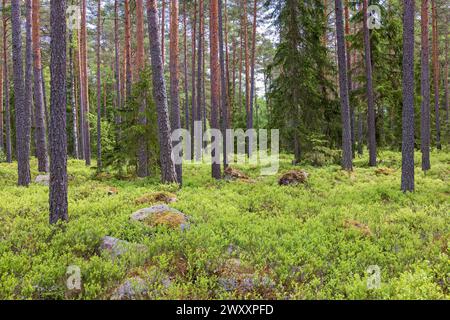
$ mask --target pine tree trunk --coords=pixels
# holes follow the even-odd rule
[[[128,100],[131,96],[132,84],[132,70],[131,65],[132,67],[131,56],[131,26],[130,7],[129,0],[125,0],[125,44],[126,66],[126,95]]]
[[[370,34],[368,26],[368,0],[363,0],[363,22],[364,44],[365,56],[366,78],[366,84],[368,107],[368,134],[369,156],[369,166],[377,166],[377,161],[376,129],[375,116],[375,111],[373,91],[372,63],[371,55]]]
[[[347,66],[346,47],[343,22],[343,11],[342,0],[335,0],[336,27],[338,59],[339,77],[339,82],[341,106],[342,124],[343,128],[342,135],[342,148],[343,152],[342,163],[342,168],[349,171],[353,170],[352,158],[353,156],[352,150],[351,127],[351,123],[349,101],[347,71]]]
[[[18,163],[18,186],[28,186],[30,182],[30,165],[29,161],[30,151],[30,137],[31,125],[30,106],[25,96],[24,87],[22,49],[22,37],[20,7],[20,0],[11,0],[12,41],[13,45],[13,64],[15,108],[16,116],[16,152]]]
[[[187,53],[187,20],[186,1],[183,1],[183,27],[184,35],[183,33],[184,51],[184,66],[183,64],[184,72],[184,91],[185,99],[184,103],[185,115],[185,129],[189,131],[190,127],[189,112],[189,87],[188,76]]]
[[[229,118],[230,114],[229,111],[230,109],[229,102],[228,81],[227,76],[228,72],[226,66],[224,54],[227,51],[224,44],[223,27],[222,11],[223,5],[222,0],[219,0],[219,50],[221,81],[221,96],[222,124],[223,146],[223,166],[225,170],[228,166],[227,141],[227,130],[230,126]]]
[[[254,115],[254,109],[255,87],[255,78],[256,56],[256,35],[257,13],[257,0],[254,0],[253,22],[252,43],[251,71],[251,82],[249,107],[249,111],[247,121],[247,129],[253,129],[254,123],[253,119]],[[255,142],[252,135],[250,135],[249,142],[249,157],[253,156],[252,155],[253,145]]]
[[[402,120],[403,124],[402,145],[402,177],[401,188],[403,192],[414,191],[414,17],[415,9],[414,0],[405,0],[404,3],[403,40],[403,111]]]
[[[74,67],[73,42],[73,35],[71,32],[69,35],[69,67],[70,89],[70,95],[72,110],[72,120],[73,142],[73,156],[75,159],[79,159],[79,150],[78,145],[79,147],[78,130],[78,111],[76,99],[76,89]],[[36,76],[36,71],[35,74]]]
[[[194,0],[193,17],[191,31],[191,36],[192,40],[191,45],[192,45],[191,50],[192,54],[191,69],[191,86],[192,90],[191,95],[191,121],[190,125],[191,129],[191,153],[192,159],[194,159],[194,155],[192,151],[194,148],[194,123],[196,120],[196,108],[197,110],[196,104],[197,100],[196,93],[196,40],[197,29],[196,31],[197,23],[197,0]]]
[[[216,129],[217,131],[220,127],[219,124],[220,92],[220,87],[219,83],[220,79],[219,51],[218,32],[219,25],[218,14],[219,16],[218,0],[210,0],[210,59],[211,81],[211,129]],[[221,179],[220,155],[220,151],[216,148],[211,149],[212,165],[212,177],[216,179]],[[212,141],[212,143],[218,145],[217,141]]]
[[[177,178],[174,163],[172,157],[172,151],[171,132],[167,102],[167,98],[166,87],[163,73],[161,43],[159,32],[157,7],[156,0],[147,0],[147,8],[148,28],[150,43],[150,54],[152,66],[153,94],[157,110],[159,135],[160,149],[160,155],[162,182],[167,183],[177,183]]]
[[[351,58],[350,41],[346,41],[346,51],[348,83],[348,87],[349,101],[351,94],[353,88],[352,79],[352,69]],[[350,119],[351,131],[352,151],[353,159],[355,156],[355,117],[354,106],[350,105]],[[345,10],[344,8],[345,14],[345,33],[348,37],[351,33],[350,22],[349,1],[345,0]]]
[[[66,124],[66,23],[65,16],[66,4],[65,0],[51,0],[51,11],[50,15],[51,31],[51,60],[50,64],[51,76],[51,106],[50,110],[51,114],[50,119],[50,183],[50,224],[56,223],[60,220],[64,221],[68,221],[68,206],[67,191],[68,187],[67,168],[67,147]]]
[[[449,14],[447,10],[446,16],[446,20],[445,45],[445,64],[444,69],[445,67],[444,74],[444,97],[446,113],[446,118],[447,126],[449,126],[450,125],[449,112],[449,94],[448,73],[448,62],[449,54],[448,50],[449,44],[449,38],[448,29],[449,23],[448,18]]]
[[[34,92],[35,114],[35,125],[36,147],[36,153],[38,160],[38,170],[41,172],[48,172],[48,153],[46,131],[45,113],[43,99],[43,87],[41,75],[41,68],[42,70],[41,61],[40,38],[40,0],[33,0],[33,12],[32,16],[33,20],[32,27],[33,51],[34,65]]]
[[[163,69],[164,71],[165,63],[165,28],[166,20],[165,22],[166,4],[166,0],[160,0],[162,1],[161,18],[161,43],[162,59],[162,63]]]
[[[116,92],[116,106],[115,115],[116,113],[115,120],[116,126],[119,126],[121,122],[119,110],[120,110],[122,106],[121,87],[120,64],[119,59],[120,61],[120,57],[119,32],[119,16],[118,18],[119,5],[118,0],[115,0],[114,9],[114,31],[115,53],[115,70]]]
[[[429,49],[428,12],[429,4],[428,0],[422,0],[421,9],[421,94],[422,98],[421,109],[421,141],[422,163],[422,168],[424,172],[431,168],[430,161],[430,92],[429,69]]]
[[[90,135],[89,112],[89,104],[88,73],[87,50],[87,29],[86,14],[87,16],[86,0],[82,0],[81,21],[81,35],[80,39],[81,45],[81,52],[82,60],[81,58],[82,72],[82,81],[83,91],[82,89],[83,97],[83,106],[84,110],[83,113],[84,117],[83,121],[84,131],[84,154],[87,167],[91,165],[91,150]]]
[[[180,109],[179,95],[178,60],[179,49],[178,36],[178,29],[179,7],[178,0],[171,0],[170,3],[170,54],[170,92],[171,114],[171,126],[172,132],[181,128]],[[175,166],[178,182],[181,186],[182,182],[182,163],[176,163]],[[174,146],[182,141],[173,141]]]
[[[140,73],[144,70],[145,65],[144,61],[145,57],[144,40],[144,23],[143,0],[136,0],[136,10],[137,32],[136,30],[137,38],[137,46],[136,59],[137,75],[138,79],[140,77]],[[139,137],[138,144],[137,175],[140,177],[146,177],[149,175],[148,166],[148,160],[147,141],[146,137],[143,135]],[[144,96],[139,108],[139,124],[144,127],[147,125],[146,110],[146,101]]]
[[[102,161],[101,128],[101,116],[102,106],[101,91],[102,87],[101,80],[101,56],[100,58],[101,44],[101,0],[98,0],[97,13],[97,45],[96,49],[97,67],[97,171],[100,172],[102,171]]]
[[[12,154],[11,131],[11,118],[10,95],[9,75],[8,68],[8,57],[7,32],[8,18],[3,9],[2,13],[3,25],[3,67],[4,89],[4,96],[5,118],[5,134],[6,158],[6,162],[11,163],[12,161]],[[3,0],[2,7],[5,8],[6,6],[6,0]]]
[[[203,65],[203,36],[202,31],[203,33],[204,13],[204,5],[203,0],[199,0],[199,22],[198,39],[197,74],[197,99],[195,115],[195,121],[202,122],[203,88],[203,73],[202,69]],[[202,143],[196,143],[197,148],[194,151],[195,156],[195,160],[200,161],[202,154]],[[200,135],[203,136],[203,131]]]
[[[247,14],[247,0],[243,0],[243,22],[244,44],[244,49],[245,71],[245,98],[246,96],[245,102],[247,121],[247,130],[249,126],[249,121],[251,117],[250,110],[250,64],[248,48],[249,44],[248,37],[248,27],[247,23],[248,19]],[[250,150],[250,148],[246,147]]]
[[[432,6],[432,33],[433,51],[433,55],[434,93],[435,117],[436,141],[436,146],[439,151],[442,148],[441,143],[440,116],[439,85],[440,78],[439,55],[439,39],[437,17],[436,0],[431,0]]]
[[[77,42],[78,46],[77,53],[78,68],[77,72],[79,81],[79,90],[80,112],[80,154],[82,159],[86,159],[85,154],[86,147],[85,144],[87,140],[86,138],[85,125],[85,117],[84,94],[83,70],[82,53],[82,44],[81,29],[78,33],[78,37]]]

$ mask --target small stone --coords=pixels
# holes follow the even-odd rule
[[[139,277],[135,277],[127,280],[115,290],[110,299],[113,300],[136,300],[141,299],[148,294],[148,289],[146,281]]]
[[[282,176],[279,180],[279,185],[284,186],[291,185],[295,185],[302,184],[306,183],[309,176],[309,175],[306,171],[300,170],[292,170],[288,172],[282,175]]]
[[[100,248],[101,251],[105,251],[110,253],[113,258],[123,255],[129,251],[133,249],[135,249],[138,251],[142,252],[146,250],[145,246],[141,244],[135,244],[109,236],[105,236],[101,241]]]
[[[49,186],[50,178],[50,176],[48,175],[38,175],[35,180],[35,183],[38,184],[45,186]]]
[[[135,221],[142,222],[150,226],[165,225],[169,227],[174,229],[179,228],[183,231],[188,230],[190,226],[188,223],[189,218],[181,212],[166,205],[157,205],[149,208],[146,208],[139,210],[131,215],[131,220]]]

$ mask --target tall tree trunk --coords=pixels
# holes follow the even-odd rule
[[[187,20],[186,1],[183,1],[183,29],[184,35],[183,33],[184,51],[184,66],[183,64],[184,72],[184,91],[185,99],[184,103],[185,115],[185,129],[189,131],[190,127],[189,112],[189,87],[188,76],[187,53]]]
[[[166,2],[166,0],[160,0],[162,1],[161,18],[161,42],[162,60],[163,69],[164,71],[165,63],[165,22]]]
[[[444,97],[446,113],[446,118],[447,126],[449,126],[450,125],[449,112],[449,95],[448,74],[448,61],[449,55],[448,57],[449,51],[448,53],[449,41],[448,27],[449,25],[448,17],[449,15],[448,11],[447,9],[446,17],[445,46],[445,64],[444,69],[445,67],[444,74]]]
[[[421,109],[421,141],[422,163],[422,168],[424,172],[431,168],[430,161],[430,93],[429,70],[429,52],[428,11],[429,5],[428,0],[422,0],[421,9],[421,94],[422,98]]]
[[[2,152],[4,154],[5,149],[4,144],[4,136],[3,138],[4,132],[4,128],[3,124],[4,120],[3,112],[4,114],[3,99],[3,64],[0,63],[0,152]]]
[[[33,0],[32,4],[33,8],[32,19],[33,17],[32,30],[33,47],[34,69],[34,92],[35,114],[35,125],[36,147],[36,153],[38,160],[38,170],[41,172],[48,172],[48,153],[46,131],[45,113],[43,99],[43,85],[41,75],[41,68],[42,70],[41,61],[40,38],[40,0]]]
[[[227,130],[230,126],[229,118],[230,114],[229,112],[230,108],[229,103],[230,102],[229,97],[228,85],[227,74],[228,72],[226,67],[225,58],[226,49],[224,44],[223,27],[223,22],[222,11],[223,5],[222,0],[219,0],[219,22],[219,52],[221,80],[221,99],[222,121],[223,148],[223,166],[225,170],[228,166],[227,141]]]
[[[178,59],[179,50],[178,35],[178,31],[179,5],[178,0],[171,0],[170,3],[170,59],[170,91],[171,113],[171,129],[173,130],[181,129],[180,108],[179,96]],[[175,166],[177,178],[180,185],[182,184],[182,163],[176,163]],[[174,146],[182,141],[173,141]],[[182,154],[180,158],[182,160]]]
[[[87,142],[85,128],[86,128],[85,123],[85,113],[84,92],[83,69],[82,41],[82,35],[81,30],[78,33],[77,41],[78,45],[77,53],[78,67],[79,88],[80,114],[80,134],[81,138],[80,149],[80,153],[83,159],[86,159],[86,140]]]
[[[97,46],[96,50],[97,66],[97,171],[100,172],[102,171],[102,161],[101,128],[101,114],[102,108],[101,91],[102,87],[101,80],[101,59],[100,55],[101,47],[101,0],[98,0],[97,13]]]
[[[12,160],[12,154],[11,131],[11,123],[10,90],[9,81],[8,62],[8,58],[7,33],[7,25],[8,18],[5,13],[5,10],[2,10],[3,28],[3,67],[4,89],[4,96],[5,118],[5,135],[6,157],[6,161],[11,164]],[[2,0],[2,8],[6,8],[6,0]]]
[[[86,0],[82,0],[81,21],[81,29],[80,31],[81,35],[80,39],[81,45],[81,52],[82,60],[81,58],[82,74],[82,81],[83,91],[82,89],[83,97],[83,106],[84,110],[83,112],[84,120],[83,118],[84,134],[84,154],[87,167],[91,165],[91,154],[90,135],[89,112],[88,70],[87,53],[87,26],[86,17],[87,15]]]
[[[128,100],[131,96],[132,84],[132,70],[131,65],[132,67],[131,56],[131,26],[130,7],[129,0],[125,0],[125,44],[126,66],[126,95]]]
[[[363,0],[363,22],[364,44],[365,56],[366,78],[367,97],[368,107],[368,133],[369,155],[369,166],[377,166],[377,161],[376,129],[375,118],[375,111],[373,91],[372,68],[370,37],[370,32],[368,26],[368,0]]]
[[[249,110],[247,120],[247,129],[253,129],[254,123],[253,119],[254,115],[254,105],[255,89],[256,91],[255,84],[255,79],[256,57],[256,45],[257,37],[256,39],[257,16],[257,0],[254,0],[253,15],[253,23],[252,42],[252,46],[251,69],[251,86],[250,93]],[[249,157],[253,156],[252,155],[253,145],[255,142],[251,134],[249,137]]]
[[[64,221],[68,221],[68,206],[67,191],[68,187],[67,168],[67,147],[66,124],[66,23],[65,16],[66,4],[65,0],[51,0],[51,11],[50,15],[51,31],[51,61],[50,65],[51,75],[51,106],[50,110],[51,114],[50,121],[50,196],[50,224],[56,223],[60,220]]]
[[[119,110],[120,110],[122,106],[121,87],[120,64],[119,59],[120,61],[120,57],[119,32],[119,5],[118,0],[115,0],[114,7],[114,32],[115,54],[115,70],[116,92],[116,108],[115,115],[116,113],[115,120],[116,126],[119,126],[121,121],[120,116]]]
[[[31,126],[30,105],[25,97],[23,73],[22,46],[21,16],[20,13],[20,0],[11,0],[12,41],[13,45],[13,63],[15,108],[16,116],[16,153],[18,161],[18,186],[28,186],[30,182],[30,165],[29,161],[30,151],[30,136]]]
[[[414,21],[415,7],[414,0],[404,0],[404,7],[403,34],[403,111],[402,120],[403,124],[402,145],[402,177],[401,188],[403,192],[414,191]]]
[[[345,39],[343,21],[343,11],[342,0],[335,0],[336,27],[338,59],[339,75],[339,82],[341,105],[342,124],[343,128],[342,135],[342,147],[343,151],[342,164],[342,169],[350,171],[353,169],[352,158],[353,155],[352,150],[351,125],[348,89],[347,68],[346,46]]]
[[[25,106],[29,107],[30,121],[30,139],[32,134],[32,128],[34,127],[33,96],[33,59],[32,36],[32,5],[31,0],[25,0],[25,13],[26,17],[25,28],[26,35],[25,40],[25,73],[24,82],[25,98],[24,96]]]
[[[72,110],[72,119],[73,141],[73,155],[75,159],[79,159],[79,150],[78,145],[79,147],[78,130],[78,111],[76,99],[76,89],[74,67],[73,43],[73,36],[72,31],[69,35],[69,68],[70,90],[70,95]],[[36,70],[35,73],[36,76]]]
[[[244,49],[245,71],[245,97],[246,97],[245,101],[246,111],[247,123],[247,127],[248,127],[250,116],[251,118],[250,111],[250,65],[248,48],[249,44],[248,37],[248,29],[247,4],[247,0],[243,0],[243,22],[244,44]]]
[[[195,121],[202,121],[202,104],[203,97],[202,99],[203,93],[203,74],[202,70],[203,64],[203,35],[202,33],[204,29],[203,27],[204,19],[204,5],[203,0],[199,0],[199,19],[198,42],[198,46],[197,78],[197,100],[195,116]],[[197,148],[194,152],[195,156],[195,160],[199,161],[201,159],[202,147],[202,143],[196,143]],[[200,134],[203,136],[203,133]]]
[[[172,157],[172,151],[171,132],[167,102],[167,98],[166,87],[163,73],[161,43],[158,22],[158,17],[156,0],[147,0],[147,8],[148,28],[150,43],[150,54],[152,66],[153,94],[157,110],[160,147],[160,156],[162,180],[165,183],[173,183],[177,182],[177,178],[174,163]]]
[[[217,130],[220,128],[219,123],[220,93],[220,87],[219,83],[220,79],[219,50],[218,28],[219,28],[219,16],[218,0],[210,0],[210,59],[211,81],[211,129],[215,129]],[[217,148],[212,148],[211,152],[212,162],[212,177],[216,179],[221,179],[220,152]],[[214,141],[212,141],[212,144],[218,145],[218,141]]]
[[[223,8],[223,27],[224,36],[223,34],[224,39],[225,65],[225,79],[226,89],[227,105],[226,113],[227,120],[226,118],[227,123],[226,124],[227,128],[230,128],[231,126],[232,111],[231,104],[230,78],[230,65],[229,67],[230,61],[229,55],[228,32],[228,11],[227,0],[224,0],[223,6],[219,6],[221,10]]]
[[[351,54],[350,41],[346,40],[346,51],[348,82],[348,87],[349,101],[350,97],[353,87],[352,80],[352,73]],[[355,117],[354,106],[350,105],[350,120],[351,130],[352,152],[354,158],[355,156]],[[348,37],[351,33],[350,23],[350,19],[349,0],[345,0],[345,33]]]
[[[432,4],[432,29],[433,55],[434,93],[435,117],[436,139],[436,146],[439,151],[442,147],[441,144],[440,116],[439,80],[440,82],[439,51],[439,39],[438,30],[437,15],[436,0],[431,0]]]
[[[140,73],[144,70],[145,65],[144,61],[145,57],[144,40],[144,23],[143,0],[136,0],[136,4],[137,38],[137,50],[136,54],[137,76],[140,77]],[[140,136],[138,142],[138,157],[137,161],[138,165],[137,175],[140,177],[147,177],[149,174],[148,167],[148,163],[147,140],[145,136]],[[139,107],[139,124],[145,127],[147,123],[146,112],[146,101],[144,96]]]
[[[191,131],[191,150],[194,150],[194,123],[196,120],[196,108],[197,110],[196,104],[197,100],[196,93],[196,38],[197,31],[196,29],[197,23],[197,0],[194,0],[193,17],[191,31],[191,36],[192,40],[191,45],[192,45],[191,52],[192,50],[191,73],[191,86],[192,90],[191,97],[191,125],[190,123]],[[193,157],[193,152],[191,152],[191,156]]]
[[[243,54],[244,50],[243,47],[244,43],[243,38],[243,24],[241,23],[240,33],[239,60],[239,78],[238,99],[239,109],[242,113],[243,102],[242,85],[243,62]],[[241,16],[241,21],[242,23],[243,19]]]

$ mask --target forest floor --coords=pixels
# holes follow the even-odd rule
[[[404,195],[400,190],[401,158],[399,153],[383,152],[379,155],[382,162],[378,168],[368,168],[366,156],[355,160],[355,171],[349,175],[337,166],[317,168],[306,165],[292,167],[290,156],[283,156],[279,173],[302,168],[310,174],[308,182],[297,186],[278,186],[278,176],[260,177],[257,167],[244,166],[240,168],[253,179],[246,181],[215,181],[210,178],[210,167],[205,165],[185,165],[183,188],[158,184],[157,178],[120,180],[109,174],[97,175],[80,161],[69,160],[69,224],[50,226],[48,222],[48,187],[34,183],[27,189],[16,187],[16,164],[0,164],[0,299],[105,299],[126,295],[133,298],[166,299],[239,299],[254,298],[277,299],[450,299],[450,263],[449,254],[450,232],[450,152],[432,152],[432,169],[425,175],[420,169],[420,153],[416,157],[416,193]],[[190,221],[174,228],[170,218],[150,225],[130,220],[130,215],[163,199],[158,192],[178,199],[169,205],[188,215]],[[127,241],[126,249],[113,252],[98,249],[105,235]],[[77,274],[76,269],[81,273],[81,291],[67,289],[67,279]],[[39,173],[32,171],[33,181]],[[32,168],[38,167],[34,158]]]

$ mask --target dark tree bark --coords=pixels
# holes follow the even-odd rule
[[[121,87],[120,64],[119,60],[120,52],[119,54],[120,49],[119,40],[119,16],[118,18],[119,5],[118,0],[115,0],[114,9],[114,31],[115,53],[115,70],[116,92],[116,112],[115,121],[117,126],[119,126],[121,121],[119,111],[122,106]]]
[[[87,50],[87,26],[86,17],[87,15],[86,0],[82,0],[81,21],[80,39],[81,47],[81,60],[82,72],[81,81],[83,89],[82,91],[83,101],[83,109],[84,143],[84,154],[87,167],[91,165],[91,148],[90,135],[89,112],[89,96],[88,73]]]
[[[31,0],[25,0],[25,34],[26,32],[25,41],[25,70],[24,83],[25,97],[24,95],[25,106],[28,106],[29,110],[30,118],[30,141],[31,139],[32,132],[31,128],[34,127],[33,100],[33,60],[32,37],[32,5]]]
[[[5,10],[2,10],[3,30],[3,67],[4,89],[4,97],[5,119],[5,132],[6,160],[8,163],[12,163],[12,154],[11,131],[10,93],[9,77],[8,66],[8,59],[7,34],[8,18],[5,13]],[[2,8],[6,8],[6,0],[2,0]]]
[[[166,4],[166,0],[160,0],[162,1],[161,16],[161,39],[162,63],[163,69],[164,71],[165,63],[165,27],[166,21],[165,23]]]
[[[30,182],[30,165],[29,161],[30,151],[30,143],[31,125],[30,106],[25,98],[23,72],[22,47],[22,40],[20,8],[20,0],[11,0],[12,41],[13,43],[13,63],[15,107],[16,115],[16,151],[18,163],[18,186],[28,186]]]
[[[131,26],[130,7],[129,0],[125,0],[125,44],[126,66],[126,95],[128,100],[131,96],[132,84],[132,77],[131,46]]]
[[[442,150],[441,141],[440,116],[439,85],[440,80],[439,53],[439,39],[437,19],[437,15],[436,0],[431,0],[432,6],[432,33],[433,51],[433,55],[434,93],[435,120],[436,138],[436,146],[438,150]]]
[[[203,28],[204,18],[204,5],[203,0],[199,0],[199,19],[198,42],[198,55],[197,60],[198,58],[197,67],[197,99],[195,115],[195,121],[202,121],[203,97],[203,51],[203,33],[204,26]],[[202,144],[198,143],[195,151],[194,152],[195,160],[199,161],[201,158],[202,148]],[[200,135],[203,136],[203,133]]]
[[[352,157],[353,157],[352,148],[351,129],[351,125],[348,89],[347,68],[346,47],[343,22],[343,8],[341,0],[335,0],[336,26],[337,44],[339,75],[339,82],[341,105],[342,124],[343,128],[342,135],[342,146],[343,152],[342,165],[343,169],[349,171],[353,170]]]
[[[218,32],[219,25],[218,14],[219,16],[218,0],[210,0],[210,59],[211,81],[211,129],[220,129],[219,123],[220,93],[220,87],[219,83],[220,79],[219,51]],[[212,177],[216,179],[221,179],[221,170],[219,158],[216,153],[219,152],[216,148],[211,150],[212,164]]]
[[[401,188],[403,192],[414,191],[414,19],[415,7],[414,0],[404,0],[403,37],[403,110],[402,121],[403,125],[402,144],[402,177]]]
[[[178,39],[178,29],[179,7],[178,0],[171,0],[170,13],[170,83],[170,91],[171,113],[171,129],[174,130],[181,129],[180,108],[179,96],[178,61],[179,46]],[[175,164],[175,166],[178,182],[181,186],[182,182],[182,164]],[[180,143],[180,141],[173,141],[173,145]]]
[[[38,159],[38,170],[41,172],[48,172],[48,153],[46,131],[46,126],[44,105],[43,98],[43,86],[41,74],[42,70],[41,60],[40,39],[40,0],[33,0],[32,28],[33,50],[34,66],[33,70],[34,80],[34,93],[35,115],[36,154]]]
[[[70,90],[70,98],[72,109],[72,120],[73,142],[73,156],[75,159],[79,159],[79,148],[78,125],[78,112],[76,94],[76,88],[74,68],[73,40],[73,36],[71,32],[69,35],[69,68]]]
[[[368,26],[368,0],[363,0],[363,22],[364,44],[365,57],[366,77],[366,85],[368,105],[368,134],[369,156],[369,166],[377,166],[377,160],[376,129],[375,116],[375,111],[373,91],[372,64],[371,53],[370,34]]]
[[[101,134],[101,113],[102,109],[101,90],[102,89],[101,84],[101,59],[100,55],[101,47],[101,0],[98,0],[97,13],[97,46],[96,50],[97,66],[97,170],[99,173],[102,169],[102,155]]]
[[[143,0],[136,0],[136,10],[137,32],[136,30],[137,38],[136,63],[137,71],[137,76],[140,77],[140,74],[143,70],[145,65],[144,62],[145,55],[144,42],[144,27],[143,4]],[[146,136],[141,136],[138,141],[138,145],[137,174],[140,177],[146,177],[149,175],[148,166],[147,139],[144,137]],[[146,102],[144,96],[141,105],[140,103],[139,114],[139,124],[145,127],[147,123],[147,119],[145,114],[146,110]]]
[[[68,221],[68,206],[67,191],[68,187],[67,170],[67,147],[66,124],[66,25],[65,14],[66,4],[65,0],[51,0],[51,11],[50,15],[51,33],[51,61],[50,65],[51,79],[50,139],[50,223],[53,224],[61,220]]]
[[[218,0],[219,2],[219,22],[219,52],[221,80],[221,97],[222,123],[223,145],[223,166],[225,170],[228,166],[227,143],[227,138],[226,131],[229,127],[229,108],[228,87],[227,74],[224,54],[225,56],[226,51],[224,47],[223,24],[223,18],[222,11],[223,5],[222,0]]]
[[[256,40],[257,8],[257,0],[254,0],[253,17],[252,47],[251,68],[250,92],[249,99],[249,107],[247,119],[247,129],[253,129],[254,108],[255,86],[255,79],[256,57],[256,44],[257,38]],[[255,143],[251,134],[249,140],[249,146],[248,151],[249,157],[251,157],[253,148],[252,145]]]
[[[348,87],[349,101],[350,97],[353,87],[352,80],[352,67],[351,58],[350,41],[346,41],[346,61],[347,67],[348,83]],[[351,129],[352,151],[353,157],[355,157],[355,113],[354,106],[350,105],[350,123]],[[345,21],[345,33],[348,37],[351,33],[350,22],[349,1],[345,0],[345,7],[344,11]]]
[[[80,154],[82,159],[86,159],[85,152],[86,148],[85,144],[87,139],[86,140],[85,125],[85,117],[84,94],[83,70],[82,43],[81,29],[78,33],[77,45],[78,43],[77,52],[77,59],[78,63],[77,76],[79,80],[79,85],[80,117]]]
[[[448,74],[448,60],[449,54],[448,56],[449,38],[448,29],[449,23],[448,18],[449,14],[447,9],[446,17],[446,21],[445,44],[445,64],[444,69],[445,67],[444,74],[444,98],[446,113],[446,117],[447,127],[450,123],[449,114],[449,95]]]
[[[153,90],[153,94],[157,110],[160,147],[160,156],[162,180],[165,183],[177,183],[177,178],[174,163],[172,157],[172,152],[171,131],[168,112],[166,86],[163,73],[161,43],[159,32],[157,7],[156,0],[147,0],[147,8],[148,28],[150,43],[150,53],[152,68]]]
[[[4,152],[5,151],[3,133],[4,135],[4,124],[3,126],[4,119],[3,112],[4,114],[3,99],[3,64],[0,63],[0,152]]]
[[[197,29],[196,31],[197,21],[197,0],[194,0],[193,6],[193,15],[191,36],[192,40],[191,45],[192,45],[191,49],[192,53],[191,70],[191,86],[192,90],[191,95],[191,120],[190,124],[191,130],[191,137],[195,136],[194,135],[194,121],[196,121],[196,103],[197,99],[196,94],[196,35]],[[191,142],[191,150],[194,150],[194,140],[192,137]],[[191,152],[192,160],[193,158],[193,152]]]
[[[184,35],[183,33],[184,51],[184,63],[183,67],[184,75],[184,91],[185,99],[184,103],[185,115],[185,129],[189,131],[190,127],[189,112],[189,87],[188,76],[187,53],[187,20],[186,1],[183,1],[183,29]]]
[[[421,9],[421,94],[422,98],[421,109],[421,141],[422,163],[422,168],[424,172],[431,168],[430,161],[430,92],[429,69],[429,49],[428,12],[429,4],[428,0],[422,0]]]
[[[248,48],[249,44],[248,37],[248,28],[247,5],[247,0],[242,0],[243,12],[243,23],[244,45],[244,49],[245,71],[245,97],[246,97],[245,101],[247,121],[247,126],[248,126],[250,115],[250,65]],[[247,149],[250,150],[250,148]]]

